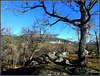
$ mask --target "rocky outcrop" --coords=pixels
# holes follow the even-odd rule
[[[68,60],[68,53],[66,52],[48,52],[47,54],[43,54],[40,56],[36,58],[32,58],[32,59],[26,62],[26,68],[30,68],[34,69],[31,74],[34,75],[77,75],[75,74],[80,75],[89,75],[89,73],[83,68],[78,67],[78,65],[76,65],[77,61],[74,61],[72,62]]]
[[[39,57],[37,58],[33,58],[25,63],[25,66],[28,67],[32,67],[36,65],[43,64],[53,63],[54,64],[60,64],[60,62],[63,66],[63,64],[66,65],[64,64],[69,64],[69,60],[67,60],[68,56],[67,57],[68,53],[66,52],[48,52],[47,54],[43,54]]]

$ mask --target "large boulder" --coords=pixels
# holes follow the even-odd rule
[[[55,62],[62,62],[64,59],[62,57],[58,57],[60,58],[55,59]]]
[[[56,54],[55,56],[56,52],[50,52],[47,54],[52,60],[53,58],[53,60],[57,58]]]
[[[59,57],[66,58],[68,57],[68,53],[66,52],[57,52],[55,55]]]

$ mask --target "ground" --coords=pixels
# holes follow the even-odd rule
[[[14,68],[10,67],[11,68],[7,70],[5,69],[4,68],[1,74],[5,75],[9,74],[8,75],[12,74],[13,75],[32,75],[30,74],[36,75],[41,74],[56,75],[62,75],[60,74],[67,75],[73,75],[73,73],[69,71],[68,67],[69,68],[73,68],[74,67],[75,69],[75,65],[73,64],[66,65],[66,66],[66,68],[65,67],[65,66],[52,64],[45,64],[41,65],[38,65],[34,67],[28,68],[24,68],[26,67],[19,65],[21,66],[13,67]],[[90,71],[94,74],[99,75],[99,57],[98,56],[86,55],[86,60],[87,64],[85,68],[85,70]],[[70,54],[69,53],[68,58],[70,61],[74,61],[77,60],[78,57],[77,54]],[[66,69],[68,70],[66,71],[62,69]]]

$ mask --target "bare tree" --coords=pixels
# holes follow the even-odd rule
[[[1,29],[1,34],[2,38],[1,36],[1,42],[4,43],[12,43],[12,39],[11,41],[12,37],[12,31],[11,27],[7,26]]]
[[[9,68],[9,63],[10,63],[14,66],[12,67],[16,66],[18,56],[18,52],[16,48],[16,46],[13,41],[12,31],[11,27],[7,27],[7,26],[1,29],[1,49],[2,55],[1,53],[2,63],[4,61],[8,61],[8,66]],[[17,55],[16,53],[17,51]]]
[[[29,56],[29,60],[31,60],[36,51],[38,44],[39,43],[44,42],[45,41],[45,37],[47,32],[46,25],[47,23],[45,19],[44,18],[42,19],[37,19],[36,17],[36,21],[33,23],[35,24],[30,27],[31,28],[27,27],[25,28],[24,26],[22,29],[22,33],[24,38],[28,43],[27,47],[28,45],[28,52],[29,50],[33,53]],[[24,59],[26,63],[26,61],[25,54],[26,50],[24,47]]]
[[[24,62],[28,61],[25,59],[30,57],[26,57],[27,52],[25,51],[34,52],[35,48],[36,50],[37,44],[35,43],[36,41],[36,39],[34,35],[38,34],[37,33],[35,24],[34,27],[33,25],[31,30],[29,27],[24,28],[23,26],[22,30],[22,34],[23,40],[24,38],[27,44],[27,50],[25,45],[25,47],[23,47],[23,53],[24,57],[22,58],[24,58]],[[33,45],[34,45],[34,46],[33,47]]]
[[[60,2],[60,4],[70,8],[73,12],[77,12],[81,15],[76,15],[79,16],[72,19],[72,17],[69,17],[74,15],[66,15],[65,12],[60,12],[62,11],[57,10],[57,8],[61,9],[57,6],[57,1],[53,1],[52,4],[51,10],[50,8],[49,10],[50,10],[52,11],[48,11],[48,9],[47,4],[48,6],[48,2],[47,1],[43,1],[33,2],[35,4],[31,5],[28,1],[18,4],[20,5],[14,5],[17,7],[13,9],[10,8],[6,8],[14,11],[18,11],[19,13],[23,13],[28,12],[28,11],[39,7],[42,8],[43,8],[43,9],[48,16],[49,14],[49,16],[57,18],[57,20],[53,23],[49,25],[51,26],[55,24],[60,21],[67,22],[74,25],[74,26],[79,27],[80,31],[80,37],[79,46],[78,57],[79,63],[78,61],[79,66],[85,66],[85,56],[84,52],[86,44],[86,34],[87,28],[89,28],[87,25],[88,22],[91,18],[91,16],[98,14],[98,10],[94,11],[93,13],[89,11],[93,10],[92,9],[96,4],[97,3],[99,2],[95,0],[96,1],[63,1],[59,2],[58,0],[58,5]],[[67,14],[70,12],[66,11]],[[63,13],[63,15],[61,14]],[[74,3],[76,4],[73,4]]]
[[[100,45],[99,42],[98,33],[97,32],[99,31],[95,30],[94,29],[96,40],[97,51],[97,55],[98,55],[100,50],[99,45]]]

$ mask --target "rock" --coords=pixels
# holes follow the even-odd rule
[[[45,57],[45,61],[47,62],[51,62],[51,60],[47,57]]]
[[[85,53],[87,56],[89,52],[85,49]]]
[[[64,55],[69,55],[69,53],[67,52],[62,52],[63,55],[66,56]]]
[[[89,55],[97,55],[93,52],[90,52]]]
[[[29,64],[31,65],[35,65],[40,64],[36,61],[33,61]]]
[[[66,52],[62,52],[62,57],[64,58],[68,57],[69,54]]]
[[[56,59],[55,62],[62,62],[64,60],[62,59],[64,58],[60,57]]]
[[[66,58],[68,54],[67,52],[50,52],[46,54],[43,54],[40,56],[36,58],[33,58],[29,61],[28,61],[26,66],[34,66],[38,64],[45,64],[52,63],[50,64],[54,63],[59,64],[57,63],[61,64],[65,63],[63,64],[69,64],[69,62],[70,61],[66,60]]]
[[[69,75],[67,73],[63,72],[62,75]]]
[[[42,61],[44,63],[48,63],[52,61],[49,59],[47,54],[41,54],[43,55],[39,57]]]
[[[70,69],[71,72],[75,75],[85,75],[86,71],[84,68],[77,67],[75,68]]]
[[[69,54],[66,52],[59,52],[55,54],[57,55],[56,56],[65,58],[69,56],[66,56]]]
[[[55,56],[56,52],[50,52],[47,54],[52,60],[53,58],[53,60],[57,58],[57,56]]]
[[[45,63],[44,58],[40,56],[40,57],[37,58],[40,60],[41,60],[41,62]]]
[[[69,60],[66,59],[66,64],[69,64]]]

